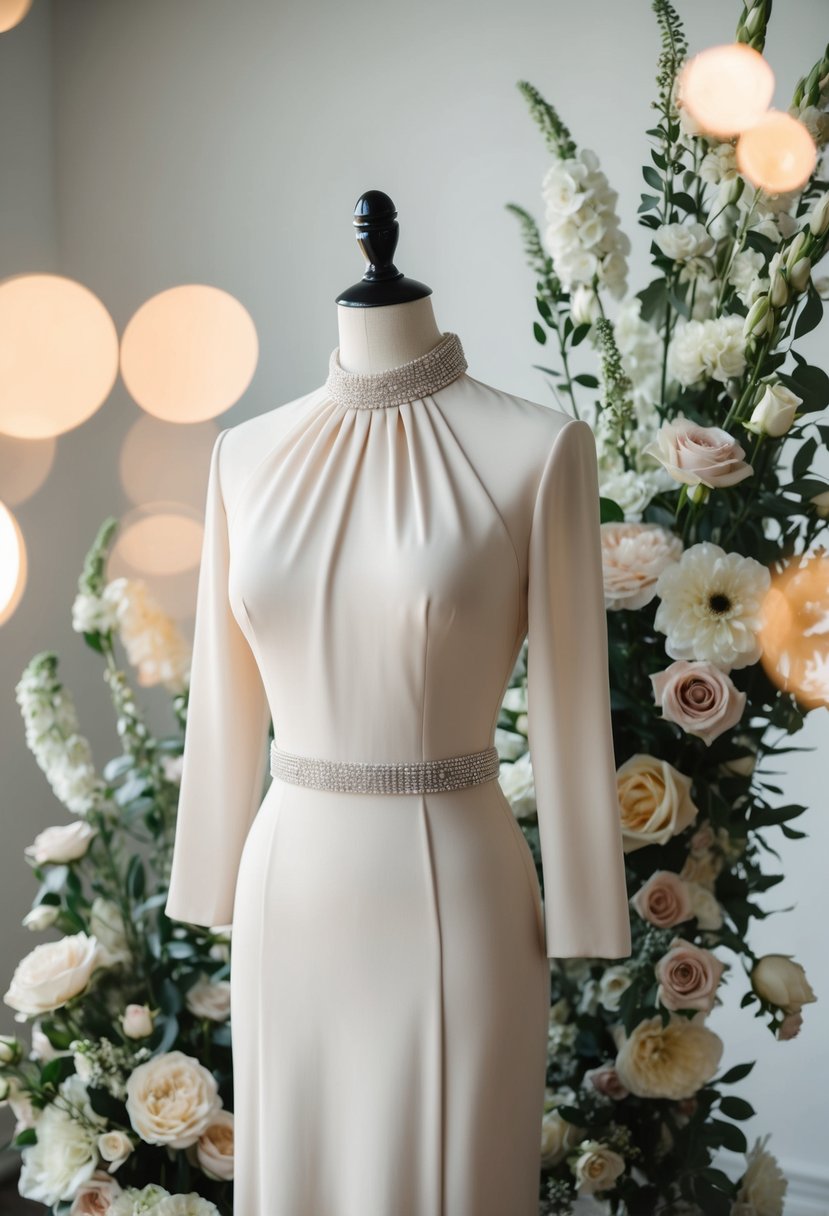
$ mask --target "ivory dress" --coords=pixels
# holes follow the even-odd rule
[[[181,786],[167,915],[203,926],[232,924],[231,995],[235,1140],[234,1210],[240,1216],[537,1216],[551,956],[627,957],[631,940],[611,729],[595,442],[588,424],[470,377],[460,338],[449,331],[429,353],[389,370],[365,375],[342,369],[335,348],[324,384],[299,399],[218,433],[210,463]],[[501,701],[527,635],[529,736],[540,828],[545,903],[525,838],[496,775],[473,784],[426,793],[346,791],[274,777],[263,796],[271,717],[276,748],[297,758],[306,782],[315,760],[382,765],[443,759],[492,749]]]

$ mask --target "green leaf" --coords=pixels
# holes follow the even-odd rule
[[[642,193],[640,205],[638,209],[638,213],[648,212],[659,206],[661,200],[658,196]]]
[[[797,319],[794,331],[794,338],[796,339],[812,331],[819,325],[823,315],[823,302],[814,287],[810,282],[805,305]]]
[[[664,278],[658,278],[637,294],[637,298],[641,301],[640,314],[644,320],[652,320],[656,313],[664,310],[666,301],[666,284]]]
[[[581,373],[573,376],[573,382],[585,387],[592,388],[597,388],[599,384],[598,378],[591,374]]]
[[[662,194],[664,185],[663,180],[659,173],[652,166],[643,166],[642,172],[645,180],[648,184]]]
[[[547,340],[547,336],[546,332],[540,324],[537,321],[533,323],[533,331],[536,339],[541,345],[545,344]]]
[[[752,1105],[746,1100],[734,1095],[725,1095],[721,1100],[719,1105],[721,1113],[729,1118],[741,1120],[749,1118],[756,1113]]]
[[[128,755],[121,755],[109,760],[104,766],[102,771],[104,779],[108,782],[114,781],[125,774],[130,768],[134,762],[132,757]]]
[[[116,1098],[107,1090],[102,1087],[88,1087],[89,1100],[93,1110],[113,1123],[129,1126],[129,1121],[124,1102]]]
[[[74,1058],[70,1055],[59,1055],[48,1061],[41,1070],[41,1080],[44,1085],[52,1085],[56,1087],[67,1077],[75,1072]]]
[[[140,855],[134,854],[130,859],[127,871],[127,888],[131,898],[135,901],[141,900],[145,890],[145,871],[143,861]]]
[[[792,462],[792,473],[795,478],[800,477],[807,473],[811,466],[812,460],[817,449],[817,440],[814,436],[810,436],[801,446],[795,455]]]
[[[707,1143],[722,1146],[735,1152],[745,1152],[747,1148],[747,1141],[744,1132],[733,1124],[717,1119],[710,1119],[703,1127],[703,1136]]]
[[[27,1128],[20,1132],[14,1139],[12,1143],[13,1147],[20,1148],[38,1143],[35,1128]]]
[[[683,192],[674,192],[671,197],[671,203],[689,214],[694,214],[697,210],[697,202],[690,194]]]
[[[592,327],[590,322],[580,324],[574,328],[571,343],[572,347],[578,346],[586,336]]]
[[[600,499],[600,523],[615,522],[624,522],[624,511],[615,501],[609,498],[602,496]]]

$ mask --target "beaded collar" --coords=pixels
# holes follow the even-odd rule
[[[440,341],[426,353],[400,365],[372,373],[360,373],[343,369],[339,361],[339,346],[330,353],[328,376],[325,383],[328,393],[337,403],[349,408],[380,408],[417,400],[435,393],[463,374],[468,366],[460,339],[454,332],[444,332]]]

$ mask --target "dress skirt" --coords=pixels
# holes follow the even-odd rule
[[[235,897],[232,942],[231,1001],[236,1156],[233,1209],[242,1216],[537,1216],[549,997],[540,894],[530,851],[497,780],[438,793],[389,795],[319,790],[274,779],[244,843]]]

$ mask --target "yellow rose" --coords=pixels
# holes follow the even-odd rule
[[[691,798],[691,778],[681,773],[665,761],[648,754],[636,753],[617,769],[617,788],[620,807],[625,853],[655,843],[662,844],[688,826],[697,817],[698,809]]]

